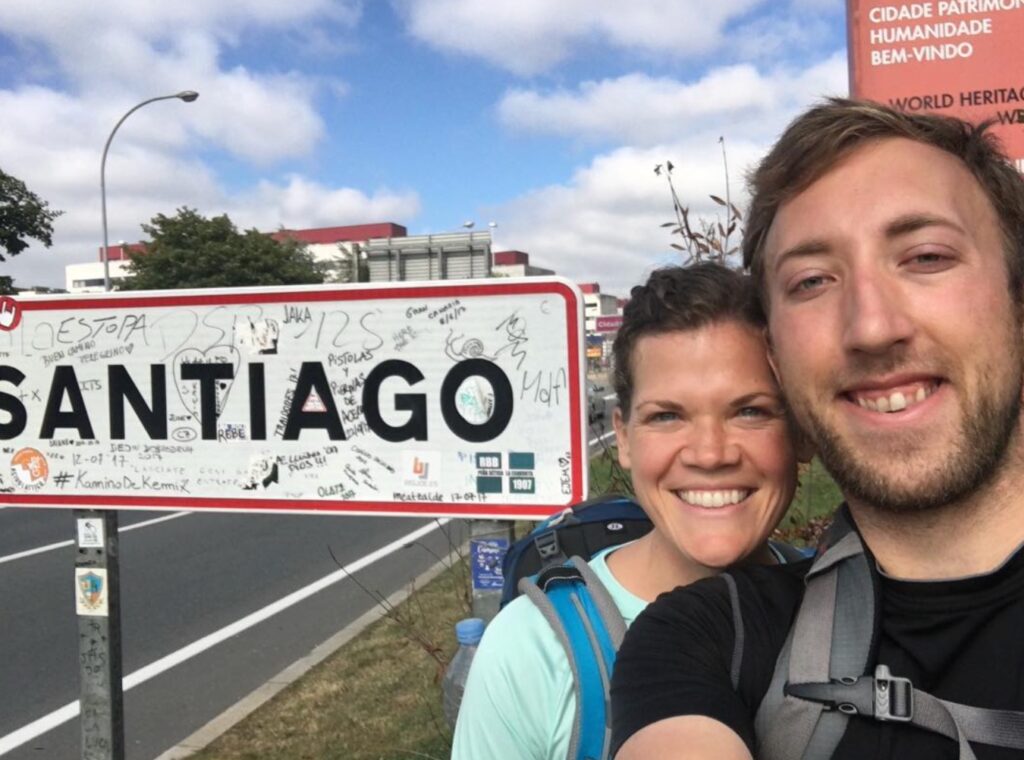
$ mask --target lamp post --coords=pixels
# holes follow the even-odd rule
[[[105,184],[105,164],[109,148],[114,136],[121,125],[131,114],[144,106],[157,101],[172,99],[178,99],[188,103],[196,100],[200,94],[194,91],[188,90],[169,95],[154,97],[140,102],[124,114],[114,127],[106,141],[103,151],[101,162],[101,196],[103,231],[103,246],[101,258],[104,266],[104,291],[110,291],[107,218]]]
[[[82,760],[124,760],[125,745],[124,738],[119,563],[118,512],[112,509],[73,509],[77,530],[77,551],[75,555],[75,587],[89,592],[98,600],[97,609],[78,608],[81,754]],[[133,112],[152,102],[176,98],[190,103],[199,96],[195,91],[183,91],[176,94],[147,99],[126,112],[113,128],[104,147],[101,163],[101,194],[103,234],[104,291],[110,290],[105,180],[105,162],[110,144],[119,127]]]

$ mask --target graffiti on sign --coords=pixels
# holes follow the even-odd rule
[[[573,286],[559,279],[533,279],[484,285],[451,283],[187,292],[181,294],[48,297],[0,303],[0,320],[11,324],[0,332],[0,450],[0,487],[5,503],[73,507],[155,508],[538,517],[585,497],[586,485],[582,381],[581,299]],[[530,467],[508,467],[514,452],[531,452]],[[480,457],[497,452],[496,467],[479,467]],[[563,457],[571,451],[568,493]]]

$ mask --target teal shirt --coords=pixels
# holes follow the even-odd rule
[[[576,706],[573,679],[568,660],[551,626],[532,602],[525,597],[519,597],[502,610],[488,626],[474,659],[461,705],[455,732],[452,760],[566,760]],[[606,563],[607,556],[619,546],[599,554],[589,562],[595,573],[608,590],[628,626],[648,604],[628,591],[612,575]]]

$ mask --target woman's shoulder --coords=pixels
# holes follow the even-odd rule
[[[511,686],[529,680],[531,689],[537,688],[538,680],[546,682],[554,690],[560,682],[571,684],[571,668],[561,643],[553,629],[536,605],[527,596],[519,596],[507,605],[487,626],[474,660],[474,669],[495,671]]]
[[[474,658],[462,703],[455,738],[455,747],[452,757],[458,760],[500,756],[524,760],[564,756],[571,731],[574,696],[571,666],[558,638],[540,611],[528,597],[521,596],[509,603],[488,625]]]

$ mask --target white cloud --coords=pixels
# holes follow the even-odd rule
[[[231,39],[240,29],[270,26],[289,27],[313,18],[325,18],[335,23],[351,27],[359,21],[362,3],[358,0],[290,0],[286,3],[275,0],[176,0],[172,3],[153,0],[105,0],[85,4],[79,0],[5,0],[0,6],[0,29],[12,36],[43,40],[51,44],[64,43],[76,48],[82,47],[82,30],[116,29],[124,33],[149,39],[168,39],[183,31],[199,29],[213,30],[225,39]]]
[[[213,171],[190,152],[201,144],[195,135],[206,136],[206,145],[230,144],[237,155],[281,157],[309,152],[319,133],[319,118],[311,106],[294,95],[274,95],[235,71],[215,77],[212,85],[232,90],[239,97],[236,109],[219,103],[208,88],[196,103],[184,104],[175,100],[149,105],[130,117],[116,134],[106,163],[110,240],[138,240],[143,234],[138,226],[159,212],[168,213],[185,204],[210,213],[220,213],[231,201]],[[3,265],[3,274],[15,276],[20,284],[62,285],[64,265],[93,259],[101,242],[100,159],[109,131],[126,110],[122,102],[115,106],[92,95],[78,96],[35,86],[14,90],[0,90],[0,113],[17,114],[0,132],[0,153],[3,169],[26,182],[32,190],[66,213],[56,221],[53,251],[33,247]],[[278,111],[282,104],[292,112]],[[323,216],[311,211],[311,219]]]
[[[785,61],[793,58],[800,65],[804,64],[801,59],[814,57],[814,53],[829,50],[836,44],[833,33],[838,24],[820,9],[808,8],[804,10],[798,8],[786,13],[757,17],[738,24],[730,34],[730,51],[740,60],[771,62]],[[801,55],[793,56],[793,51],[800,51]]]
[[[720,47],[724,43],[723,31],[727,24],[760,4],[764,0],[717,0],[713,3],[702,0],[633,0],[627,8],[618,0],[517,0],[513,2],[495,2],[491,0],[393,0],[406,19],[410,34],[429,45],[441,49],[482,58],[497,66],[519,74],[533,74],[544,71],[571,55],[578,46],[597,43],[624,50],[677,58],[696,59]]]
[[[802,11],[820,13],[825,13],[837,16],[842,16],[846,11],[846,3],[842,0],[792,0],[792,7],[798,12]]]
[[[25,181],[29,188],[65,213],[55,221],[54,248],[33,247],[3,264],[3,272],[23,284],[63,285],[66,264],[96,259],[102,238],[99,178],[101,150],[111,129],[130,107],[151,96],[195,88],[201,97],[189,105],[176,100],[151,104],[132,114],[116,134],[107,162],[107,198],[110,242],[144,238],[140,225],[159,213],[171,214],[185,204],[209,216],[227,212],[239,226],[273,229],[280,225],[298,228],[382,219],[405,220],[419,211],[419,198],[413,191],[366,191],[318,183],[298,175],[256,181],[252,188],[227,189],[214,170],[196,156],[222,151],[268,172],[273,163],[311,154],[326,131],[314,104],[317,96],[343,97],[347,86],[341,79],[308,76],[293,71],[222,63],[247,32],[274,32],[278,42],[290,31],[300,42],[319,32],[350,30],[360,18],[360,0],[176,0],[170,3],[130,0],[83,3],[76,0],[5,0],[0,5],[0,35],[13,42],[23,63],[19,87],[0,89],[0,113],[11,115],[0,132],[0,158],[4,170]]]
[[[640,149],[620,148],[593,160],[590,165],[576,172],[569,183],[539,189],[493,210],[494,217],[500,220],[503,240],[516,240],[516,247],[529,252],[533,264],[550,268],[576,281],[599,281],[603,291],[625,296],[632,285],[639,284],[653,267],[681,260],[669,245],[678,240],[660,225],[673,219],[671,196],[664,177],[653,174],[654,166],[670,158],[675,165],[674,180],[682,203],[690,208],[692,221],[699,216],[713,220],[718,208],[709,198],[709,194],[725,195],[725,180],[720,149],[715,140],[704,141],[697,139]],[[742,168],[758,158],[763,148],[748,142],[735,142],[729,146],[731,194],[735,203],[741,204],[740,179]]]
[[[252,192],[230,202],[229,215],[241,227],[256,227],[263,230],[270,230],[282,227],[293,229],[384,221],[400,222],[420,213],[420,202],[416,193],[411,191],[399,192],[383,189],[369,195],[352,188],[332,188],[292,174],[283,185],[265,180]]]
[[[329,186],[293,174],[281,182],[261,180],[255,188],[238,194],[225,192],[211,172],[198,161],[183,161],[174,155],[142,150],[120,151],[117,160],[108,160],[108,192],[109,240],[135,242],[146,237],[140,225],[159,213],[170,215],[183,205],[196,208],[207,217],[227,213],[239,228],[257,228],[269,232],[282,226],[294,229],[382,221],[404,222],[420,212],[420,200],[416,192],[382,189],[368,194],[358,189]],[[46,172],[9,170],[55,207],[67,212],[56,220],[53,249],[36,246],[3,263],[2,273],[14,277],[19,285],[46,285],[63,287],[65,265],[96,260],[102,239],[101,214],[98,187],[98,167],[93,165],[96,155],[82,155],[68,167],[62,180],[55,183]]]
[[[579,92],[525,97],[503,103],[503,114],[508,122],[514,109],[517,127],[566,135],[632,141],[635,147],[620,147],[597,157],[565,183],[553,185],[526,194],[491,211],[501,224],[502,238],[517,241],[516,247],[530,252],[533,263],[553,269],[577,281],[599,280],[604,291],[624,296],[656,266],[682,260],[669,244],[679,240],[659,225],[673,219],[672,201],[664,177],[653,174],[653,167],[670,159],[675,165],[674,180],[682,203],[691,209],[691,222],[698,216],[715,220],[720,210],[707,196],[725,196],[725,179],[719,135],[726,136],[731,198],[742,210],[745,206],[743,177],[794,115],[825,94],[845,92],[845,62],[838,54],[802,72],[760,73],[748,66],[711,71],[694,84],[652,79],[637,75],[581,88]],[[709,92],[720,92],[722,97],[710,97]]]
[[[551,92],[517,89],[507,92],[498,105],[499,119],[510,129],[529,133],[552,134],[573,138],[648,145],[675,139],[682,133],[691,134],[709,129],[731,137],[762,134],[777,124],[776,114],[792,112],[795,107],[823,94],[844,94],[846,90],[846,56],[838,53],[822,62],[802,71],[784,69],[763,73],[749,63],[711,69],[694,83],[636,73],[596,82],[584,82],[575,90],[560,89]]]

